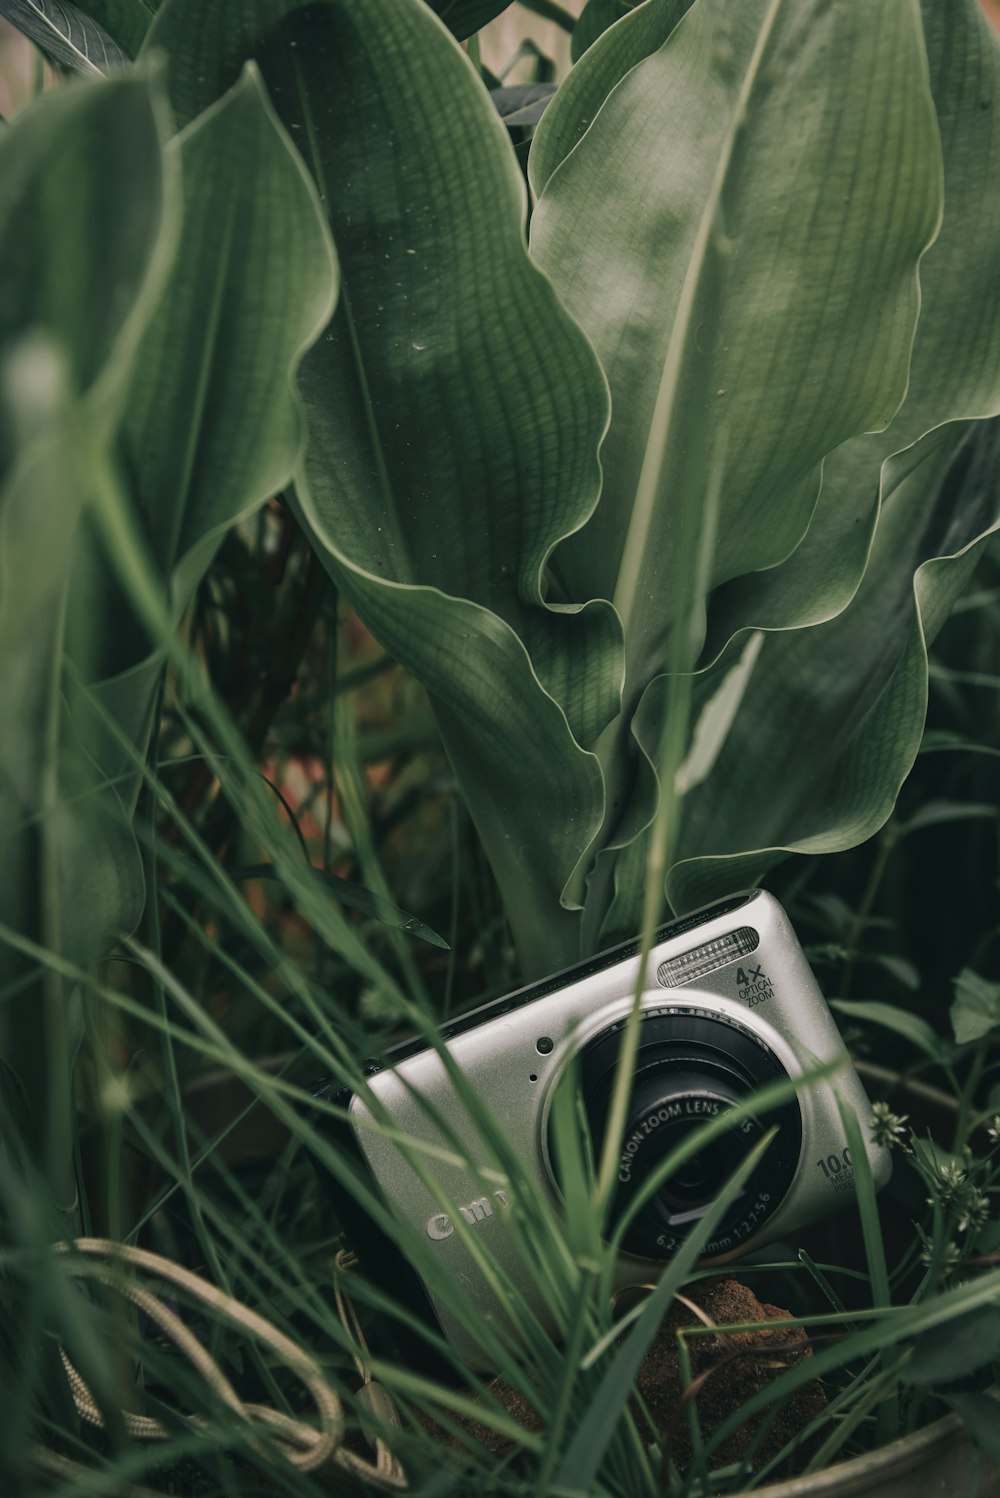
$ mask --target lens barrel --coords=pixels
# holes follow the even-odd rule
[[[674,1006],[643,1012],[627,1120],[619,1161],[613,1222],[627,1214],[668,1157],[711,1119],[723,1116],[766,1084],[789,1075],[776,1056],[755,1032],[725,1015]],[[648,1258],[669,1258],[703,1215],[753,1145],[775,1124],[779,1132],[705,1246],[705,1258],[731,1253],[753,1237],[779,1207],[795,1175],[801,1150],[802,1126],[798,1102],[794,1099],[760,1116],[744,1115],[689,1156],[667,1178],[658,1180],[647,1199],[635,1210],[622,1241],[627,1251]],[[625,1023],[622,1019],[590,1040],[578,1056],[583,1096],[598,1159],[601,1152]]]

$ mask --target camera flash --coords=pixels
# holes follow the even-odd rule
[[[663,962],[657,967],[657,980],[662,987],[672,988],[686,984],[753,952],[760,945],[757,931],[749,927],[743,927]]]

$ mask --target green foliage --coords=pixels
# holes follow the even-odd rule
[[[790,854],[845,853],[883,827],[905,796],[927,717],[942,699],[951,711],[932,758],[994,754],[967,691],[996,690],[983,618],[962,616],[931,673],[928,651],[1000,527],[1000,51],[974,0],[592,0],[574,33],[578,61],[546,109],[531,145],[526,193],[519,155],[478,70],[458,44],[507,7],[459,0],[7,0],[0,8],[64,66],[89,75],[41,100],[0,137],[0,1092],[12,1159],[0,1164],[5,1276],[0,1363],[29,1367],[11,1416],[15,1492],[34,1463],[37,1437],[58,1429],[71,1460],[106,1461],[80,1444],[58,1373],[26,1353],[51,1326],[81,1365],[112,1417],[108,1462],[93,1483],[122,1479],[131,1458],[113,1424],[127,1346],[143,1362],[154,1399],[184,1403],[176,1359],[111,1319],[42,1251],[86,1224],[184,1246],[221,1285],[272,1307],[351,1384],[352,1335],[319,1291],[333,1237],[327,1202],[298,1173],[298,1146],[398,1232],[317,1120],[339,1115],[301,1083],[320,1071],[363,1092],[362,1058],[402,1019],[439,1044],[439,1015],[471,987],[507,986],[679,909],[760,879]],[[996,1189],[992,1160],[974,1161],[1000,993],[989,978],[993,935],[960,960],[952,1042],[936,1012],[901,1011],[883,986],[927,992],[916,953],[872,949],[893,848],[948,833],[993,836],[993,782],[945,776],[920,806],[904,805],[876,852],[868,893],[820,897],[784,878],[805,919],[818,924],[841,1015],[866,1044],[882,1033],[952,1089],[956,1156],[905,1146],[931,1209],[896,1267],[881,1246],[871,1181],[860,1177],[864,1293],[848,1310],[849,1273],[807,1257],[781,1267],[833,1308],[802,1313],[818,1340],[808,1369],[789,1368],[702,1443],[699,1472],[724,1485],[713,1464],[728,1433],[816,1376],[833,1380],[830,1406],[808,1434],[815,1464],[921,1413],[962,1360],[972,1320],[997,1303],[997,1275],[980,1217]],[[624,1328],[606,1296],[615,1247],[599,1239],[589,1161],[572,1159],[566,1224],[520,1189],[510,1223],[561,1330],[560,1346],[543,1336],[518,1288],[469,1240],[477,1266],[507,1295],[521,1343],[484,1328],[496,1365],[550,1432],[521,1434],[492,1394],[476,1405],[387,1361],[380,1372],[411,1420],[396,1440],[417,1488],[544,1490],[553,1483],[618,1497],[657,1490],[631,1379],[666,1304],[688,1278],[697,1240]],[[261,1463],[286,1492],[316,1490],[245,1428],[185,1429],[168,1443],[165,1464],[194,1451],[219,1492]],[[260,1198],[227,1151],[254,1099],[281,1132],[282,1162]],[[241,1111],[196,1126],[188,1085],[219,1068],[246,1087]],[[295,1407],[279,1376],[217,1327],[210,1334],[252,1394]],[[472,1411],[521,1444],[515,1471],[496,1474],[458,1418]],[[503,1128],[464,1090],[497,1180],[518,1179]],[[462,1286],[444,1280],[416,1229],[403,1245],[460,1315]],[[367,644],[352,655],[346,602],[408,677]],[[421,1413],[456,1433],[445,1477]],[[293,805],[281,768],[297,756],[308,788]],[[443,1154],[463,1161],[469,1141],[451,1137]]]
[[[258,75],[250,67],[223,100],[171,143],[183,189],[173,270],[137,351],[113,458],[178,621],[226,532],[286,484],[303,443],[302,415],[290,378],[304,349],[328,320],[336,289],[335,260],[322,228],[314,191],[271,110]],[[162,660],[150,651],[142,624],[134,620],[112,577],[99,571],[84,581],[76,608],[102,620],[99,669],[90,673],[105,705],[134,743],[146,744]],[[113,748],[106,744],[100,759],[113,775],[125,770]],[[199,337],[178,341],[177,326],[197,328]],[[244,191],[252,173],[256,192]]]
[[[597,376],[583,344],[533,275],[518,242],[522,212],[512,161],[474,77],[417,7],[383,0],[346,36],[337,3],[304,10],[292,0],[209,11],[180,1],[163,9],[149,42],[169,53],[174,107],[188,120],[231,82],[244,56],[256,55],[284,120],[307,142],[351,292],[302,374],[312,433],[298,495],[303,516],[332,573],[383,641],[427,686],[466,798],[490,855],[525,964],[537,970],[638,924],[669,675],[692,667],[703,638],[708,665],[694,682],[694,711],[722,722],[712,751],[687,778],[668,889],[681,906],[757,878],[788,850],[838,849],[871,834],[888,815],[920,740],[926,639],[946,613],[996,509],[980,483],[960,490],[961,434],[947,433],[889,472],[881,533],[870,551],[881,462],[943,420],[991,413],[996,402],[981,320],[969,334],[982,348],[953,389],[956,318],[970,318],[969,275],[984,257],[983,190],[991,203],[990,160],[968,101],[973,74],[980,103],[997,86],[996,46],[970,5],[930,17],[926,38],[909,0],[875,22],[864,12],[742,7],[737,20],[672,2],[645,5],[590,49],[546,113],[533,152],[532,252],[601,356],[613,398],[598,507],[593,463],[602,422]],[[671,646],[685,545],[710,481],[722,495],[702,629],[694,622],[690,648]],[[886,426],[907,389],[920,264],[941,218],[940,127],[952,218],[930,255],[907,404],[885,437],[847,437]],[[911,616],[905,601],[941,533],[945,513],[964,560],[921,571]],[[315,109],[322,58],[343,58],[335,111]],[[762,642],[736,693],[729,685],[750,629],[779,630]],[[624,632],[627,668],[619,711],[620,667],[612,600]],[[881,100],[877,152],[864,107]],[[817,504],[821,461],[840,445]],[[386,155],[369,160],[373,127]],[[547,331],[528,349],[526,325]],[[473,289],[490,287],[487,315]],[[789,143],[786,118],[804,119]]]
[[[941,1047],[933,1027],[921,1017],[895,1005],[870,1001],[856,1002],[845,1000],[834,1000],[831,1005],[839,1014],[889,1029],[909,1041],[933,1059],[940,1055]]]
[[[665,228],[659,233],[649,219],[647,249],[635,255],[635,290],[622,289],[623,257],[631,252],[623,234],[619,251],[602,253],[587,226],[587,191],[594,193],[604,235],[618,235],[632,220],[617,203],[601,211],[602,194],[631,188],[635,176],[623,170],[585,173],[589,148],[604,161],[609,149],[625,158],[636,130],[614,125],[615,117],[647,120],[650,110],[628,102],[645,84],[667,112],[674,108],[682,82],[657,89],[659,75],[684,66],[702,34],[693,12],[677,29],[678,6],[643,7],[595,46],[571,76],[579,82],[549,109],[539,132],[533,167],[541,197],[533,222],[533,246],[597,344],[609,373],[621,439],[615,446],[615,421],[602,453],[607,478],[589,550],[587,528],[565,550],[582,570],[622,556],[629,526],[611,521],[618,464],[620,501],[641,536],[656,537],[655,524],[680,524],[669,497],[703,493],[705,477],[684,479],[687,468],[727,442],[727,460],[736,477],[720,481],[735,510],[725,508],[719,524],[727,539],[716,548],[716,591],[708,602],[706,656],[722,655],[695,686],[696,711],[712,713],[746,644],[745,634],[723,649],[734,632],[754,626],[784,631],[758,642],[756,657],[727,710],[726,732],[687,796],[669,890],[674,905],[688,906],[759,877],[789,846],[816,851],[847,845],[871,834],[886,817],[916,751],[922,724],[920,634],[927,622],[916,620],[895,674],[890,676],[885,626],[891,611],[895,629],[905,642],[905,602],[915,570],[938,536],[920,535],[917,480],[895,506],[913,552],[904,564],[887,514],[874,554],[854,506],[869,516],[881,458],[893,448],[893,423],[884,438],[858,438],[862,448],[852,460],[850,443],[828,461],[821,499],[804,539],[795,547],[794,528],[805,525],[817,495],[817,479],[790,461],[785,492],[763,416],[751,414],[758,399],[796,421],[816,390],[824,420],[806,417],[803,429],[818,437],[826,419],[836,420],[836,399],[862,399],[863,368],[876,401],[886,399],[891,372],[883,359],[867,364],[880,325],[891,336],[886,319],[859,321],[854,353],[839,320],[826,323],[829,364],[821,375],[824,345],[819,322],[800,347],[794,341],[809,315],[808,278],[822,265],[823,234],[795,254],[795,269],[769,275],[795,220],[795,208],[764,209],[771,192],[782,193],[782,179],[771,176],[755,188],[756,140],[767,140],[769,109],[787,87],[790,112],[798,117],[795,68],[781,67],[780,84],[772,83],[762,54],[762,102],[756,107],[749,76],[746,123],[731,161],[724,147],[713,147],[712,129],[724,133],[726,110],[717,100],[711,127],[699,125],[692,105],[676,114],[680,130],[690,128],[706,146],[706,164],[693,182],[682,174],[691,150],[659,156],[650,144],[640,151],[647,175],[642,201],[661,190]],[[980,176],[981,130],[964,100],[970,69],[978,70],[980,91],[996,86],[996,48],[979,17],[959,7],[943,36],[937,21],[926,42],[941,47],[949,69],[935,67],[939,105],[949,127],[945,172],[960,181],[973,172],[976,231],[959,251],[979,266],[981,187],[990,193],[989,178]],[[817,194],[808,232],[830,211],[844,235],[829,247],[842,269],[854,253],[864,276],[892,275],[888,262],[870,256],[871,213],[906,213],[912,228],[888,232],[900,249],[910,233],[910,261],[899,261],[900,293],[908,280],[909,313],[898,303],[897,368],[903,380],[912,335],[916,264],[935,227],[935,197],[902,199],[879,174],[887,158],[870,157],[869,208],[849,227],[843,204],[828,200],[834,178],[806,173]],[[668,435],[658,481],[667,483],[647,522],[637,513],[643,433],[653,420],[654,399],[668,399],[655,359],[642,351],[654,342],[653,306],[674,341],[683,332],[669,294],[686,267],[691,277],[717,277],[707,294],[710,314],[687,313],[697,346],[681,357],[673,403],[684,439]],[[650,761],[655,761],[663,711],[662,657],[644,660],[670,616],[667,602],[645,609],[627,648],[640,699],[633,730]],[[897,86],[904,88],[896,63],[902,35],[916,48],[912,8],[898,9],[899,36],[889,52],[865,46],[865,65],[854,66],[831,89],[828,115],[821,114],[822,85],[809,86],[816,137],[801,136],[804,162],[829,128],[849,154],[849,132],[838,126],[836,111],[871,68],[893,74]],[[937,153],[929,135],[922,149],[907,111],[915,108],[925,130],[934,130],[920,66],[910,76],[910,95],[873,84],[886,106],[885,128],[911,162],[899,171],[932,187],[924,164]],[[726,240],[718,271],[695,237],[697,211],[671,208],[671,167],[681,188],[707,192],[717,162],[727,175],[718,181],[720,224],[713,232]],[[670,597],[669,548],[661,541],[635,547],[644,560],[634,580],[645,596]],[[615,932],[635,924],[636,883],[643,878],[644,858],[619,856],[614,874],[623,888],[610,922]],[[630,61],[634,66],[582,137],[576,120],[592,118],[593,101],[583,89],[588,71],[606,84],[622,76]],[[651,814],[655,789],[642,767],[631,796],[641,804],[615,841],[627,841]],[[760,384],[739,374],[741,325],[758,362],[769,347],[770,376]],[[672,245],[667,233],[688,234],[694,258],[670,257],[672,283],[648,271]],[[626,603],[631,582],[620,563],[610,576],[588,578],[587,587]],[[804,278],[795,298],[796,325],[785,322],[769,307],[796,275]],[[930,321],[926,349],[954,358],[953,331]],[[983,366],[982,385],[965,396],[982,410],[994,409],[995,393],[989,366]],[[753,451],[767,452],[763,509],[755,509]],[[981,497],[970,495],[965,543],[981,532]],[[814,306],[820,318],[830,316],[829,276],[816,281]],[[847,31],[823,55],[824,74],[843,46],[845,65],[852,42]],[[781,48],[781,26],[798,24],[789,11],[775,11],[771,47]],[[884,425],[904,388],[879,416],[871,406],[856,426]],[[916,366],[906,404],[915,406],[925,429],[935,421],[920,409]],[[941,492],[942,475],[925,471],[926,505]],[[682,402],[701,378],[697,418],[686,416]],[[867,561],[866,587],[842,619],[821,624],[851,602]],[[730,279],[735,293],[733,313],[719,312]],[[620,324],[634,305],[635,335],[623,337]],[[611,774],[627,771],[628,757],[618,745]],[[934,308],[930,268],[923,285],[926,308]],[[729,54],[713,62],[724,88]],[[853,375],[844,383],[834,370],[841,356]],[[928,580],[934,591],[945,584],[945,567]],[[797,346],[810,365],[793,374]],[[900,447],[921,433],[918,426],[900,435]],[[952,313],[955,282],[949,274],[946,295]],[[937,389],[940,365],[923,377]],[[955,494],[940,501],[954,517]],[[750,192],[750,214],[741,208],[743,190]],[[891,302],[879,292],[879,306],[887,316]],[[632,55],[624,55],[628,34],[635,33]],[[809,67],[812,53],[800,50],[801,66]],[[784,138],[785,123],[775,115],[775,129]],[[757,566],[749,559],[755,546],[762,549]],[[684,467],[670,469],[672,449]],[[858,181],[851,205],[865,195]],[[702,44],[715,47],[716,27]],[[876,702],[880,677],[887,687]],[[753,316],[764,319],[753,333]]]
[[[21,932],[79,960],[103,956],[119,933],[134,928],[143,907],[143,873],[128,826],[139,778],[121,746],[145,754],[163,661],[105,565],[94,562],[109,500],[124,477],[169,607],[178,620],[225,530],[288,478],[301,442],[301,419],[288,382],[295,359],[330,315],[334,267],[309,183],[276,125],[258,82],[250,75],[182,140],[163,148],[158,90],[140,77],[60,94],[16,124],[5,137],[0,211],[6,387],[4,469],[10,476],[0,506],[9,558],[0,602],[7,683],[3,753],[2,850],[21,875],[4,886],[2,917]],[[23,962],[7,950],[0,975],[21,980],[19,995],[4,1007],[3,1061],[18,1079],[34,1122],[26,1146],[42,1153],[46,1097],[67,1096],[66,995],[48,980],[42,1006]],[[53,1153],[64,1181],[73,1145],[66,1134]],[[179,318],[199,331],[181,350],[173,334]],[[247,196],[241,183],[252,168],[261,192]],[[252,287],[258,316],[244,317],[248,286]],[[183,196],[177,195],[176,156],[183,157]],[[273,274],[278,264],[295,269],[292,280]],[[51,257],[37,253],[46,239],[58,247]],[[95,702],[111,720],[94,722]]]
[[[907,1382],[917,1384],[943,1384],[965,1378],[982,1366],[1000,1358],[1000,1310],[992,1309],[976,1316],[960,1317],[918,1340],[906,1369]]]
[[[162,284],[164,252],[161,236],[171,185],[161,157],[159,123],[149,87],[136,79],[61,94],[6,133],[0,144],[0,210],[2,418],[0,422],[0,521],[4,537],[0,637],[4,668],[4,707],[0,757],[0,847],[17,877],[4,882],[0,918],[53,950],[87,960],[100,958],[119,930],[136,924],[142,907],[141,871],[115,798],[80,747],[79,726],[68,717],[64,695],[69,604],[85,508],[103,438],[114,418],[122,379],[127,377],[149,301]],[[69,991],[0,948],[0,980],[21,982],[17,998],[3,1005],[0,1055],[19,1085],[28,1122],[21,1146],[49,1160],[59,1206],[72,1211]],[[131,189],[107,204],[100,239],[89,230],[109,172],[120,173]],[[77,633],[76,658],[87,660],[89,637]],[[48,1116],[49,1100],[59,1100],[59,1122]],[[54,245],[51,257],[37,252],[45,240]],[[79,898],[85,869],[89,898]]]
[[[357,17],[351,6],[330,2],[305,14],[296,2],[239,5],[239,20],[191,2],[164,8],[148,41],[171,56],[170,87],[179,118],[186,121],[211,100],[247,54],[256,55],[287,125],[308,149],[337,244],[345,292],[337,318],[301,370],[311,434],[298,491],[302,514],[322,559],[382,643],[418,676],[430,694],[470,809],[487,843],[511,923],[527,964],[540,971],[574,956],[576,934],[560,907],[560,894],[603,814],[601,775],[591,747],[617,709],[621,665],[617,621],[608,605],[548,602],[545,561],[557,540],[584,523],[599,495],[597,448],[607,417],[603,380],[591,350],[526,254],[521,233],[525,193],[508,143],[473,69],[410,0],[380,0]],[[287,50],[273,47],[274,27],[286,27]],[[339,82],[325,100],[333,67]]]
[[[951,1009],[951,1019],[956,1043],[961,1044],[980,1040],[993,1032],[1000,1023],[1000,984],[987,981],[971,970],[965,968],[955,981],[955,1000]]]
[[[498,880],[525,967],[537,971],[639,925],[649,873],[667,858],[665,894],[680,907],[757,879],[789,852],[833,851],[868,837],[887,817],[918,749],[926,689],[926,644],[949,610],[997,513],[981,437],[956,425],[997,410],[995,284],[997,45],[972,1],[947,9],[897,0],[887,9],[757,3],[715,13],[714,0],[651,0],[593,41],[545,114],[530,156],[537,201],[527,258],[518,168],[476,76],[420,4],[380,0],[349,21],[338,1],[202,5],[174,0],[160,8],[145,45],[168,56],[170,96],[182,125],[205,111],[255,58],[283,123],[305,150],[351,291],[301,372],[311,434],[298,482],[298,512],[325,566],[392,654],[422,681]],[[703,597],[686,598],[690,545],[709,489],[720,495]],[[440,17],[465,36],[499,8],[437,7]],[[676,742],[660,763],[665,723]],[[682,765],[688,711],[695,735]]]

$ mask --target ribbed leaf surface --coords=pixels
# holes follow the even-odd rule
[[[974,0],[942,8],[926,0],[924,26],[944,159],[946,213],[940,234],[921,264],[922,305],[906,401],[885,433],[852,440],[828,459],[820,503],[805,543],[783,568],[740,581],[736,612],[726,589],[714,606],[728,611],[716,635],[721,644],[738,616],[764,625],[812,617],[832,617],[857,589],[878,507],[879,469],[886,503],[864,585],[845,615],[820,628],[767,638],[745,689],[726,749],[691,800],[680,851],[691,862],[675,872],[672,888],[685,903],[712,889],[756,878],[781,855],[766,848],[839,849],[872,835],[885,820],[918,749],[926,694],[926,648],[1000,510],[1000,496],[989,471],[992,437],[968,432],[965,419],[1000,416],[1000,267],[994,250],[1000,226],[1000,45]],[[760,790],[744,805],[738,790],[751,766],[758,768]],[[982,444],[987,457],[959,484],[971,446]],[[701,695],[708,698],[732,658],[732,651],[704,681]],[[724,851],[739,849],[740,859],[729,871]]]
[[[556,554],[558,574],[575,594],[613,597],[625,622],[627,657],[635,691],[662,669],[674,587],[670,563],[684,514],[703,505],[712,465],[722,461],[721,506],[711,580],[713,586],[783,561],[801,541],[813,512],[823,456],[852,434],[886,425],[905,394],[909,354],[918,312],[917,261],[937,230],[942,200],[936,129],[915,0],[831,6],[823,0],[750,0],[736,8],[719,0],[699,0],[650,56],[644,12],[620,23],[579,65],[581,74],[636,29],[636,60],[545,188],[532,221],[532,252],[596,346],[612,387],[613,420],[602,454],[606,484],[595,518]],[[549,131],[558,127],[559,96],[545,116]]]
[[[942,422],[996,414],[1000,408],[1000,389],[995,376],[1000,360],[1000,268],[995,251],[1000,225],[1000,47],[976,0],[960,0],[946,7],[924,0],[923,18],[932,87],[943,151],[946,211],[940,233],[920,264],[921,307],[906,399],[886,431],[850,441],[826,459],[820,499],[806,539],[783,566],[733,581],[713,598],[709,629],[709,654],[715,654],[738,627],[784,628],[829,619],[848,604],[861,579],[878,513],[881,464]],[[904,469],[893,463],[883,473],[882,485],[889,494]]]
[[[589,747],[618,706],[621,667],[617,621],[605,604],[543,594],[543,567],[555,542],[586,521],[600,492],[597,448],[607,417],[604,380],[591,350],[524,251],[524,188],[507,135],[475,72],[439,22],[410,0],[222,3],[208,9],[189,0],[168,0],[150,34],[149,45],[169,52],[172,95],[182,120],[191,118],[226,85],[248,55],[257,57],[274,101],[313,171],[332,225],[344,281],[337,319],[302,368],[311,431],[300,504],[320,554],[382,643],[426,684],[505,895],[511,920],[528,963],[546,968],[573,951],[573,925],[561,921],[560,892],[602,819],[601,775]]]
[[[736,9],[707,0],[690,7],[659,0],[615,25],[588,51],[544,117],[532,150],[532,177],[541,195],[532,226],[532,250],[598,348],[612,387],[613,422],[603,453],[606,487],[594,520],[555,554],[554,565],[567,588],[615,597],[625,622],[632,704],[648,692],[634,727],[647,756],[657,756],[673,598],[680,584],[670,571],[683,527],[697,522],[711,475],[724,467],[707,630],[707,658],[744,632],[696,694],[696,709],[710,701],[745,648],[749,628],[793,629],[833,617],[850,602],[865,568],[876,514],[881,460],[903,444],[894,436],[843,438],[887,425],[906,392],[910,352],[920,306],[918,268],[925,252],[929,283],[942,199],[940,150],[933,105],[960,96],[937,72],[961,70],[960,57],[941,46],[932,99],[918,6],[910,0],[878,8],[760,0]],[[714,715],[715,757],[728,732],[745,722],[746,775],[757,777],[756,806],[771,804],[770,775],[813,782],[819,766],[804,753],[793,771],[764,757],[768,729],[753,733],[758,675],[778,645],[768,640],[750,672],[735,675]],[[656,806],[656,782],[644,754],[630,770],[629,741],[620,733],[608,762],[618,819],[603,834],[610,847],[631,843]],[[608,930],[634,928],[645,875],[645,844],[639,838],[591,888],[591,902],[603,906],[617,885]],[[914,436],[934,424],[928,409],[949,409],[947,383],[931,377]],[[961,278],[941,251],[942,305],[962,301]],[[695,857],[704,826],[688,808],[683,848]],[[714,775],[704,766],[690,800],[710,805]],[[833,449],[822,498],[814,513],[824,456]],[[828,726],[816,742],[833,752],[838,739]],[[879,789],[880,804],[898,788],[898,773]],[[970,19],[949,20],[951,42]],[[968,118],[952,133],[969,142]]]
[[[884,506],[872,558],[856,599],[844,613],[824,625],[766,637],[742,704],[712,772],[688,797],[679,855],[669,881],[671,900],[681,907],[693,906],[725,889],[756,881],[788,851],[829,853],[868,839],[886,821],[919,749],[927,702],[927,649],[969,577],[986,538],[1000,529],[1000,436],[992,423],[963,430],[946,429],[921,445],[921,458]]]
[[[180,236],[172,273],[134,360],[116,451],[130,500],[179,618],[227,529],[288,484],[304,443],[304,425],[292,379],[304,348],[318,337],[334,306],[337,268],[312,184],[272,110],[255,69],[249,69],[223,99],[202,115],[168,147],[183,184]],[[100,682],[97,692],[134,744],[144,744],[160,666],[116,578],[100,573],[80,588],[75,612],[98,616],[104,628],[89,675]],[[129,762],[107,742],[99,756],[107,769],[124,774]]]

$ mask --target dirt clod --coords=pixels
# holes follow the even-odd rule
[[[788,1368],[812,1356],[802,1329],[786,1325],[790,1312],[758,1300],[751,1290],[734,1279],[721,1279],[699,1283],[674,1302],[645,1359],[636,1382],[639,1397],[632,1403],[639,1430],[683,1471],[693,1462],[687,1405],[694,1400],[702,1439],[708,1439],[720,1424]],[[736,1428],[711,1456],[711,1468],[743,1462],[748,1455],[754,1471],[796,1438],[825,1407],[825,1395],[817,1379],[802,1384],[774,1416],[770,1408]],[[542,1424],[533,1406],[501,1380],[494,1381],[489,1390],[509,1415],[528,1430],[539,1431]],[[498,1456],[508,1455],[515,1444],[484,1425],[471,1420],[462,1422],[467,1432]],[[678,1355],[678,1334],[703,1328],[685,1339],[693,1379],[685,1397],[685,1381]],[[715,1332],[710,1328],[754,1321],[775,1321],[775,1327],[734,1333]],[[775,1476],[786,1476],[803,1463],[807,1448],[800,1442],[794,1458],[784,1463]]]
[[[693,1460],[686,1404],[694,1400],[703,1439],[785,1370],[812,1356],[802,1329],[786,1325],[789,1311],[761,1301],[744,1285],[728,1278],[699,1285],[673,1304],[639,1374],[637,1387],[663,1452],[683,1471]],[[754,1471],[791,1443],[824,1408],[827,1399],[817,1379],[800,1385],[772,1421],[770,1408],[735,1429],[711,1456],[712,1468],[742,1462],[750,1451]],[[734,1324],[766,1320],[778,1323],[772,1328],[730,1333],[701,1332],[685,1337],[693,1381],[685,1401],[684,1384],[677,1353],[678,1333],[697,1326]],[[776,1476],[782,1476],[801,1463],[805,1450],[798,1450],[799,1463],[790,1460]],[[757,1440],[761,1422],[770,1426]]]

